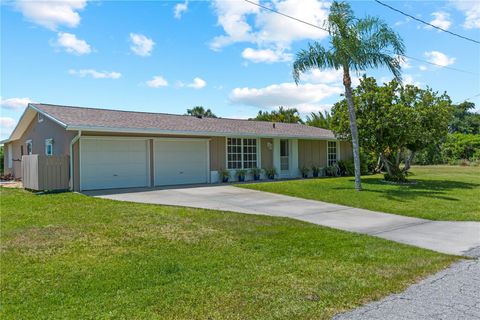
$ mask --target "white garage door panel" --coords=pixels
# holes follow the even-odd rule
[[[155,185],[169,185],[184,184],[207,183],[208,171],[208,154],[207,141],[163,141],[155,141],[154,151],[155,155],[154,159],[155,165]]]
[[[81,184],[83,190],[136,187],[144,187],[149,185],[147,140],[121,140],[83,139],[81,143]]]

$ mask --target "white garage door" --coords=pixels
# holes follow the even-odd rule
[[[80,160],[81,188],[84,190],[136,187],[144,187],[149,185],[149,164],[148,145],[146,140],[120,139],[82,139],[80,147]]]
[[[202,140],[197,141],[193,140],[157,140],[154,145],[155,181],[155,185],[170,185],[185,184],[208,183],[208,140]]]

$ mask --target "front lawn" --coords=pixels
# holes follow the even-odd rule
[[[326,319],[337,313],[403,289],[420,278],[447,266],[457,258],[372,237],[335,230],[289,219],[174,207],[129,203],[93,198],[73,193],[35,195],[21,190],[0,188],[1,210],[1,298],[0,319],[114,319]]]
[[[383,183],[383,175],[366,176],[362,177],[362,183],[363,191],[357,193],[354,189],[353,177],[347,177],[299,180],[239,185],[246,188],[282,194],[378,211],[435,220],[480,221],[480,167],[442,166],[430,166],[420,167],[413,167],[410,179],[418,182],[414,185],[394,185]]]

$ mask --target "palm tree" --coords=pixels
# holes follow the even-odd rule
[[[217,117],[210,109],[206,109],[206,111],[203,106],[196,106],[191,109],[187,109],[187,115],[193,116],[201,118],[206,117],[213,118],[217,118]]]
[[[314,113],[316,112],[311,112],[311,114],[306,116],[306,123],[307,125],[321,128],[328,129],[330,128],[331,115],[328,111],[324,111],[324,113],[320,112]]]
[[[360,165],[360,157],[357,127],[354,104],[352,96],[352,84],[350,71],[360,72],[372,68],[386,66],[400,83],[401,81],[401,69],[400,65],[405,49],[402,38],[384,22],[377,17],[367,17],[363,19],[356,19],[349,3],[334,1],[331,6],[329,16],[324,27],[329,31],[331,48],[327,49],[317,42],[311,43],[308,48],[297,53],[293,68],[294,81],[298,84],[302,73],[315,68],[322,69],[331,68],[343,70],[343,82],[345,89],[345,96],[348,106],[355,171],[355,190],[361,190]]]
[[[295,108],[285,108],[281,105],[278,110],[274,110],[270,112],[266,111],[259,111],[257,115],[253,120],[264,121],[274,122],[293,123],[303,123],[303,122],[297,109]]]

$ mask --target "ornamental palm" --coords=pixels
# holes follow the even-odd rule
[[[344,2],[338,2],[334,1],[331,6],[325,28],[329,31],[331,48],[326,49],[317,42],[310,44],[308,48],[297,53],[293,68],[294,81],[298,84],[301,74],[309,70],[316,68],[320,69],[331,68],[343,70],[343,82],[345,89],[345,96],[348,106],[355,171],[355,190],[361,190],[359,143],[354,104],[352,96],[352,89],[350,71],[360,72],[370,68],[387,67],[399,82],[401,81],[401,69],[400,65],[405,49],[402,38],[383,21],[374,17],[367,17],[363,19],[356,19],[350,5]]]

